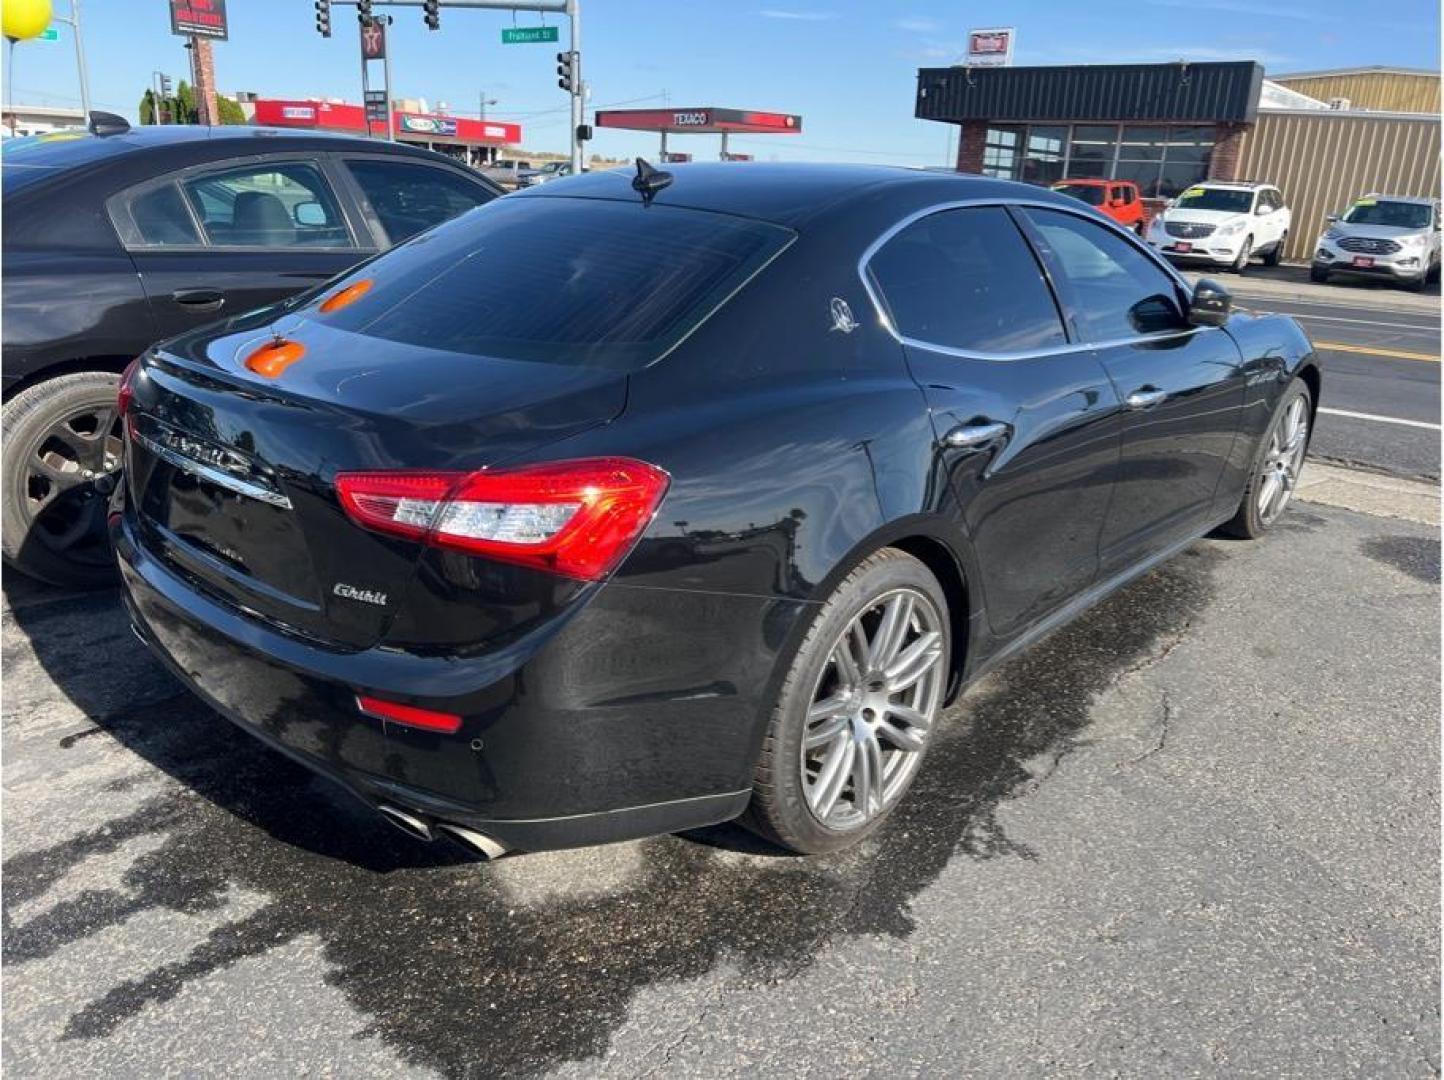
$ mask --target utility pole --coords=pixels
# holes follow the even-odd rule
[[[479,120],[483,122],[487,119],[487,109],[489,105],[493,105],[498,103],[498,99],[489,99],[486,95],[485,91],[480,92],[479,107]]]
[[[79,82],[79,89],[84,122],[89,124],[90,104],[87,67],[83,39],[80,0],[71,0],[69,17],[54,15],[52,21],[67,25],[71,28],[74,41]]]

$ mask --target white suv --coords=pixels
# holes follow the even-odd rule
[[[1310,269],[1313,281],[1327,281],[1332,272],[1391,278],[1415,290],[1422,289],[1440,265],[1440,204],[1434,199],[1371,194],[1359,199],[1343,216],[1329,215],[1330,226],[1320,238]]]
[[[1291,222],[1291,214],[1279,189],[1273,185],[1238,182],[1209,181],[1189,187],[1152,220],[1146,234],[1148,243],[1171,259],[1228,267],[1241,274],[1253,255],[1261,255],[1266,265],[1277,265],[1282,257]]]

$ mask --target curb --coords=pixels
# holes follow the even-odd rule
[[[1435,526],[1441,524],[1441,489],[1439,484],[1338,467],[1311,461],[1306,464],[1300,476],[1296,492],[1297,500],[1332,506],[1376,516],[1395,518]]]

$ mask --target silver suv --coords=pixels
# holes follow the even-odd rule
[[[1423,288],[1440,266],[1440,203],[1428,198],[1370,194],[1357,200],[1345,214],[1328,216],[1329,226],[1319,239],[1311,267],[1311,279],[1317,282],[1327,281],[1332,274],[1344,274],[1390,278],[1416,290]]]

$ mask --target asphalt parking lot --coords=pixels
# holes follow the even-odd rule
[[[4,1065],[11,1075],[611,1075],[834,1074],[1437,1075],[1439,1064],[1439,552],[1437,528],[1315,504],[1296,504],[1285,525],[1259,544],[1205,540],[976,687],[955,710],[901,814],[860,852],[822,860],[780,857],[733,828],[586,850],[472,863],[458,849],[416,843],[210,714],[146,656],[112,595],[66,596],[8,578],[4,619]]]

